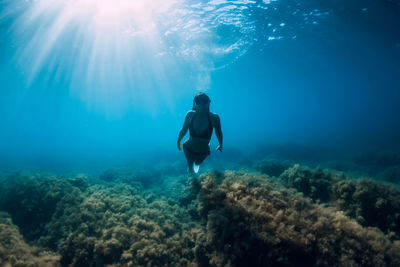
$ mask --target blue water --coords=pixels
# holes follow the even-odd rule
[[[92,0],[0,0],[0,266],[303,266],[399,266],[400,257],[400,0],[394,0]],[[194,176],[187,175],[186,157],[175,145],[186,114],[192,107],[194,95],[204,91],[211,99],[211,110],[220,116],[223,135],[223,152],[215,151],[218,144],[215,134],[211,140],[211,153]]]
[[[1,1],[0,75],[1,83],[0,101],[1,157],[10,163],[33,162],[43,159],[62,162],[110,159],[119,160],[156,153],[161,149],[175,154],[175,142],[185,114],[191,107],[193,97],[199,91],[205,91],[212,98],[211,109],[220,115],[225,136],[224,144],[227,154],[230,148],[245,150],[265,144],[302,143],[354,150],[376,148],[398,149],[400,137],[400,26],[398,1],[288,1],[177,1],[163,11],[151,6],[144,6],[144,14],[151,17],[126,22],[131,18],[125,14],[116,19],[109,14],[103,15],[90,0],[84,0],[80,13],[62,1]],[[148,31],[139,33],[142,24],[153,24]]]

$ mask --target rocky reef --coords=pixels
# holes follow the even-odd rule
[[[14,174],[3,180],[2,195],[0,206],[10,214],[16,224],[27,232],[25,238],[39,247],[44,251],[49,250],[56,252],[58,261],[54,262],[53,266],[58,264],[62,266],[104,266],[110,264],[117,266],[186,266],[193,265],[195,260],[194,249],[196,241],[202,232],[202,227],[199,222],[193,221],[186,208],[179,206],[178,199],[160,197],[151,193],[143,193],[140,185],[128,183],[104,183],[80,177],[86,182],[76,183],[77,178],[60,178],[49,176],[26,176],[14,179],[18,175]],[[1,228],[1,235],[6,234],[5,229]],[[16,227],[11,222],[9,218],[9,225]]]
[[[305,266],[400,266],[399,191],[393,186],[364,179],[351,179],[343,173],[318,169],[311,169],[297,165],[282,170],[286,163],[265,162],[259,164],[261,172],[274,172],[269,175],[249,170],[217,172],[207,172],[197,178],[188,179],[182,176],[162,176],[163,172],[137,171],[130,175],[128,170],[109,170],[98,175],[68,175],[60,176],[41,174],[14,173],[0,176],[0,251],[0,266],[266,266],[299,266],[299,261]],[[151,182],[143,185],[138,175],[151,176]]]
[[[284,171],[290,167],[290,162],[288,162],[280,160],[269,159],[265,159],[256,163],[253,167],[257,170],[264,174],[266,174],[270,176],[279,177]]]
[[[7,267],[44,267],[59,266],[59,260],[60,256],[53,252],[38,248],[27,244],[20,233],[17,227],[13,224],[11,219],[8,214],[0,211],[0,266]]]
[[[213,252],[209,254],[210,262],[216,266],[265,266],[266,262],[270,266],[397,266],[400,262],[400,241],[393,242],[378,229],[369,227],[365,228],[355,221],[347,216],[341,211],[315,204],[311,200],[268,180],[268,178],[250,172],[226,172],[203,175],[201,182],[202,186],[199,195],[199,211],[207,226],[207,245],[211,247]]]
[[[49,175],[40,175],[36,174],[32,175],[17,172],[12,174],[1,180],[0,191],[0,210],[7,212],[11,215],[13,222],[17,224],[24,236],[30,239],[36,239],[43,235],[45,230],[45,226],[51,219],[60,201],[70,201],[74,202],[79,197],[86,186],[86,182],[84,178],[79,176],[67,179],[63,177],[57,177]]]
[[[280,178],[285,182],[288,187],[294,188],[305,196],[309,197],[315,202],[328,204],[343,212],[348,216],[356,220],[364,226],[368,226],[377,227],[394,238],[400,239],[400,189],[394,185],[379,183],[367,178],[356,179],[346,176],[343,172],[328,171],[320,169],[311,169],[294,165],[283,173]]]

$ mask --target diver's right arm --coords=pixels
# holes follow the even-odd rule
[[[219,116],[216,114],[214,114],[214,125],[215,133],[217,137],[219,143],[219,147],[218,145],[217,150],[221,151],[222,153],[223,136],[221,128],[221,124]]]
[[[186,134],[189,128],[190,122],[193,112],[194,111],[188,111],[185,118],[184,123],[179,133],[178,139],[177,142],[177,146],[180,151],[182,146],[181,141]]]

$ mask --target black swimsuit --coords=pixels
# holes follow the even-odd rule
[[[197,134],[194,129],[193,124],[195,118],[197,114],[195,113],[192,118],[190,124],[189,129],[189,133],[191,137],[207,139],[208,140],[210,140],[212,135],[213,129],[213,127],[210,118],[210,114],[208,114],[208,126],[206,130],[204,130],[204,132],[200,134]]]
[[[210,112],[208,115],[208,127],[201,134],[197,134],[194,129],[193,124],[194,120],[196,116],[196,112],[191,119],[191,121],[189,127],[189,132],[191,137],[196,138],[200,138],[205,139],[209,141],[211,138],[213,130],[213,127],[210,118]],[[194,159],[197,165],[198,163],[198,165],[210,154],[210,150],[208,145],[208,150],[206,153],[202,152],[193,151],[192,149],[188,148],[187,142],[185,142],[183,146],[186,157],[189,158]]]

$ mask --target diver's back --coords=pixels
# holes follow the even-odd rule
[[[202,138],[206,139],[210,139],[212,134],[213,128],[212,123],[210,117],[210,112],[205,113],[195,112],[191,120],[189,130],[191,138],[192,137]]]

